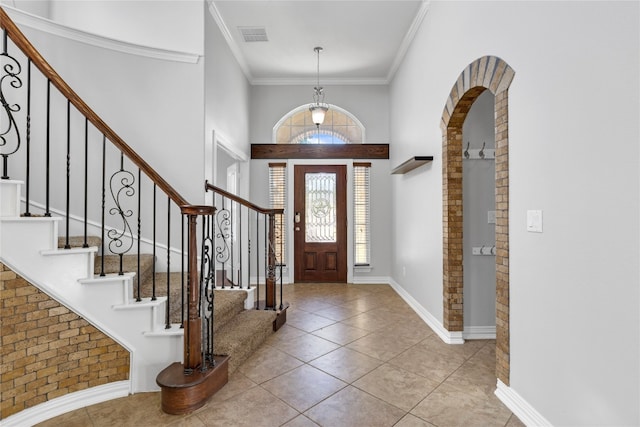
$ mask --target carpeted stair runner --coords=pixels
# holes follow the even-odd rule
[[[215,289],[214,294],[214,350],[215,354],[230,356],[229,365],[229,372],[235,371],[273,332],[273,323],[277,316],[276,311],[264,310],[244,310],[244,302],[247,297],[247,292],[236,290],[225,290]],[[183,299],[181,292],[182,286],[181,273],[171,273],[161,272],[155,274],[156,297],[166,296],[167,280],[170,280],[169,297],[169,309],[170,323],[180,324],[182,320],[181,308]],[[143,299],[153,296],[153,255],[147,254],[140,254],[140,295]],[[104,259],[104,274],[118,273],[120,268],[119,255],[106,255]],[[138,255],[123,255],[123,272],[137,272]],[[82,236],[74,236],[69,238],[69,246],[74,247],[82,247],[84,240]],[[100,238],[88,235],[87,242],[89,246],[101,246]],[[100,274],[102,257],[96,255],[95,268],[95,274]],[[67,241],[64,237],[59,239],[58,246],[63,249]],[[137,274],[134,280],[134,297],[137,297]],[[186,275],[184,279],[185,287],[187,282]]]

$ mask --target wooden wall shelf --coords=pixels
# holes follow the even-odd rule
[[[414,156],[409,159],[392,170],[391,174],[404,174],[416,168],[432,161],[433,161],[433,156]]]

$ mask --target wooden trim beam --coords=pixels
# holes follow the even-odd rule
[[[389,159],[389,144],[251,144],[251,158],[254,159]]]

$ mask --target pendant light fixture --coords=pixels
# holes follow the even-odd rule
[[[320,53],[324,49],[321,47],[315,47],[314,50],[317,56],[317,83],[314,89],[314,94],[313,96],[314,102],[308,107],[311,112],[313,122],[318,128],[324,121],[325,115],[329,108],[328,104],[324,103],[324,94],[323,87],[320,86],[320,70],[319,61]]]

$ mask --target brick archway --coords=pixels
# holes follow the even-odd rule
[[[512,68],[500,58],[493,56],[486,56],[476,60],[465,68],[458,78],[451,91],[442,115],[443,148],[443,325],[449,332],[463,332],[463,207],[462,176],[462,127],[470,108],[479,95],[487,89],[495,95],[495,138],[496,158],[495,162],[496,214],[496,375],[505,385],[509,385],[509,221],[508,213],[509,203],[508,132],[508,90],[515,74]]]

